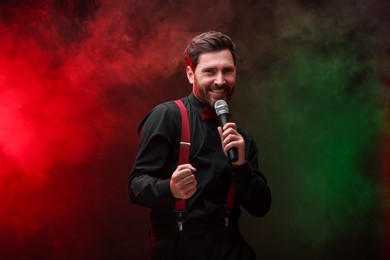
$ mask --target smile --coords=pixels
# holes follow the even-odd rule
[[[209,91],[215,93],[220,94],[225,92],[225,89],[213,89]]]

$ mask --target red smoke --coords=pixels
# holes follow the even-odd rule
[[[125,216],[129,206],[126,191],[126,183],[134,150],[136,124],[140,118],[158,100],[164,100],[164,89],[154,82],[158,79],[166,79],[176,72],[181,60],[178,50],[182,50],[186,41],[179,29],[174,31],[172,21],[147,23],[138,19],[142,12],[136,4],[125,1],[117,1],[111,4],[88,1],[77,3],[70,1],[59,2],[55,1],[3,1],[0,5],[0,111],[0,235],[2,255],[19,256],[24,254],[17,248],[23,248],[36,257],[56,257],[59,251],[71,248],[82,252],[94,250],[102,237],[116,232],[115,236],[128,237],[129,230],[111,214],[123,209],[117,216]],[[69,252],[70,257],[81,253]]]
[[[129,0],[106,1],[102,0],[28,0],[2,0],[0,7],[0,258],[25,259],[144,259],[147,253],[143,251],[147,245],[147,210],[131,207],[127,195],[127,179],[136,150],[136,125],[144,114],[161,101],[178,98],[191,92],[185,78],[181,55],[190,38],[205,30],[218,30],[228,33],[236,40],[243,70],[252,70],[253,78],[239,77],[247,95],[257,94],[269,74],[284,76],[285,71],[276,71],[272,64],[284,59],[283,54],[277,54],[278,36],[285,29],[277,18],[287,10],[292,14],[282,19],[292,20],[297,3],[305,3],[310,1],[288,1],[283,6],[271,1],[219,1],[211,3],[206,0],[183,1]],[[308,10],[326,16],[339,6],[333,2],[311,1]],[[275,232],[272,224],[268,230],[261,230],[261,234],[282,238],[288,235]],[[282,184],[291,180],[279,172],[271,172],[270,176]],[[274,213],[272,221],[276,226],[287,221],[284,216]],[[268,254],[273,254],[282,245],[294,247],[294,243],[276,240],[278,245],[276,250],[272,248]],[[388,174],[388,146],[384,146],[384,173]],[[372,6],[382,7],[386,1],[373,1]],[[277,212],[283,201],[278,201],[272,212]],[[367,5],[356,2],[352,5],[365,9]],[[345,27],[347,36],[349,24],[339,23]],[[339,17],[329,17],[331,21],[339,21]],[[284,196],[281,192],[275,197],[280,199]],[[299,238],[298,242],[304,241],[311,238]],[[146,234],[143,238],[133,234]],[[351,5],[345,2],[346,10]],[[293,86],[286,86],[286,92]],[[388,184],[388,175],[384,181]],[[283,33],[288,37],[288,30]]]

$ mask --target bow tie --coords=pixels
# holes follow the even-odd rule
[[[201,117],[202,121],[213,120],[211,119],[216,119],[218,118],[216,114],[215,110],[214,110],[208,106],[207,106],[202,110]]]

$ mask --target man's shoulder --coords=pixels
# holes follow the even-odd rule
[[[178,107],[174,101],[172,100],[159,104],[152,109],[147,116],[153,114],[153,116],[162,117],[168,117],[177,116],[179,113],[180,112]]]
[[[138,130],[141,130],[145,125],[149,125],[152,127],[156,127],[156,125],[161,125],[162,122],[169,123],[167,122],[173,123],[180,117],[180,113],[179,109],[173,100],[172,100],[161,103],[156,106],[147,113],[140,122],[138,126]]]
[[[157,105],[153,110],[157,110],[155,109],[162,110],[169,110],[171,111],[176,107],[178,106],[176,105],[174,100],[170,100],[165,102],[164,102]]]

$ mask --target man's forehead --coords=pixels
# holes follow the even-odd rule
[[[198,66],[201,65],[206,66],[211,65],[219,65],[224,64],[224,66],[234,66],[234,62],[233,57],[231,53],[228,49],[224,50],[212,52],[209,52],[200,54],[198,62]]]

